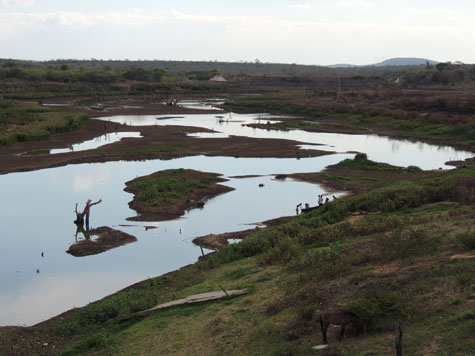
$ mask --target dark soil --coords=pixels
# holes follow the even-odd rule
[[[76,257],[82,257],[101,253],[117,247],[138,241],[135,237],[131,235],[121,231],[107,227],[101,227],[90,230],[91,237],[98,236],[94,239],[90,238],[78,241],[69,247],[69,248],[66,252]]]

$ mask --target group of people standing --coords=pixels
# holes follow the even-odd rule
[[[321,206],[329,202],[330,200],[328,196],[324,199],[323,194],[319,195],[318,196],[318,206]],[[300,203],[296,206],[296,210],[297,216],[299,213],[299,208],[300,210],[305,209],[309,209],[310,207],[311,206],[307,203],[306,202],[304,207],[302,207],[302,203]],[[338,198],[334,195],[332,195],[332,199],[335,200]]]

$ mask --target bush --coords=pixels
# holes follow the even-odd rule
[[[457,234],[456,239],[460,242],[466,247],[470,249],[475,249],[475,231],[472,231],[470,226],[469,226],[466,232],[461,233]]]
[[[387,291],[379,287],[378,289],[370,290],[364,292],[353,300],[342,307],[353,312],[360,316],[367,326],[369,330],[381,331],[390,329],[394,326],[394,322],[398,319],[403,319],[406,315],[402,296],[398,292],[392,291]]]

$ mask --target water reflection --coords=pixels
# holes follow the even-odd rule
[[[4,287],[0,292],[0,313],[2,325],[29,325],[37,321],[45,320],[74,307],[82,306],[94,301],[136,282],[141,276],[122,270],[120,275],[113,270],[100,270],[84,272],[78,271],[73,275],[59,271],[46,275],[42,273],[38,275],[29,283],[24,285],[18,290],[11,290]]]
[[[221,105],[225,103],[225,100],[217,98],[213,98],[215,99],[197,100],[191,100],[193,99],[185,100],[181,100],[178,102],[178,106],[179,106],[192,109],[211,110],[217,110],[216,105]]]
[[[32,324],[42,321],[46,314],[38,312],[23,315],[24,304],[17,301],[35,300],[35,308],[49,310],[48,316],[104,296],[137,281],[165,273],[196,261],[201,254],[201,249],[190,242],[194,237],[248,229],[248,224],[295,213],[295,205],[300,202],[314,203],[318,194],[326,193],[319,186],[290,180],[275,180],[274,175],[280,173],[307,172],[320,170],[352,155],[334,155],[307,159],[272,159],[213,157],[190,157],[167,161],[119,162],[74,165],[30,172],[16,173],[0,176],[0,195],[5,203],[0,205],[0,216],[8,217],[1,221],[2,234],[0,241],[0,281],[4,292],[0,292],[0,320],[1,324]],[[222,173],[227,178],[240,175],[273,175],[269,176],[236,179],[231,178],[226,184],[237,190],[208,200],[202,210],[190,210],[182,218],[158,223],[145,222],[132,225],[126,218],[137,215],[127,206],[133,195],[123,191],[126,181],[164,169],[183,168]],[[93,211],[90,224],[94,226],[121,226],[117,229],[136,237],[137,242],[109,250],[105,253],[76,258],[65,253],[75,239],[76,228],[73,223],[75,203],[86,201],[91,197],[95,202],[99,197],[103,200]],[[46,291],[41,290],[38,280],[57,284],[66,283],[58,292],[67,295],[68,300],[60,302],[55,309],[56,298]],[[90,300],[81,293],[75,298],[76,283],[81,283],[84,290],[94,290]],[[86,273],[91,274],[91,280],[79,280]],[[102,275],[105,279],[96,284],[96,275]],[[65,275],[72,281],[78,281],[73,284],[64,282]],[[265,187],[259,188],[259,183],[264,183]]]
[[[114,116],[103,119],[133,126],[152,125],[169,125],[202,127],[217,132],[213,133],[206,132],[190,134],[190,136],[200,138],[225,138],[231,136],[241,136],[259,138],[282,139],[292,140],[320,146],[307,146],[306,149],[313,149],[342,152],[365,152],[370,159],[380,162],[384,162],[394,165],[406,167],[410,165],[416,165],[423,169],[453,168],[444,164],[450,160],[463,160],[473,156],[472,152],[458,150],[448,146],[441,146],[401,139],[396,139],[375,135],[355,135],[315,132],[308,132],[300,130],[282,131],[253,128],[246,125],[255,123],[260,120],[275,120],[279,117],[263,113],[251,114],[242,114],[232,113],[232,120],[228,120],[226,114],[193,114],[185,115],[181,118],[166,119],[165,116],[148,115],[132,116]]]
[[[108,133],[97,137],[90,140],[85,141],[81,143],[71,145],[67,148],[46,150],[37,151],[33,151],[26,153],[26,155],[43,154],[56,154],[94,149],[98,148],[105,145],[117,142],[124,138],[138,138],[142,137],[140,132],[116,132],[114,133]]]
[[[194,237],[249,229],[249,224],[287,215],[294,215],[297,203],[316,205],[318,196],[327,193],[319,186],[287,179],[275,179],[274,175],[319,171],[329,165],[354,156],[352,154],[336,154],[313,158],[294,159],[207,157],[188,157],[168,161],[114,162],[75,165],[0,176],[0,195],[4,203],[0,205],[1,226],[2,236],[0,240],[0,324],[33,324],[73,307],[83,305],[143,279],[165,273],[196,261],[201,254],[201,249],[190,242]],[[451,148],[391,139],[374,135],[350,135],[293,131],[277,131],[251,128],[244,125],[273,117],[265,114],[234,114],[185,115],[180,118],[149,116],[118,116],[105,119],[135,125],[175,125],[203,127],[220,132],[216,134],[198,134],[202,137],[225,137],[232,135],[265,138],[281,138],[312,144],[304,148],[343,152],[352,151],[366,152],[371,159],[403,166],[417,165],[425,169],[437,168],[450,159],[464,159],[474,154]],[[127,207],[133,196],[123,191],[126,181],[161,170],[183,168],[220,173],[230,180],[224,184],[236,189],[207,201],[203,209],[190,210],[181,218],[170,221],[132,225],[126,219],[137,214]],[[108,249],[107,253],[88,255],[78,259],[65,253],[75,236],[73,207],[76,202],[102,197],[102,203],[90,218],[93,226],[120,226],[120,230],[134,236],[138,241],[121,248]],[[245,178],[231,178],[237,176],[253,176]]]
[[[75,236],[75,243],[70,246],[66,252],[71,255],[77,257],[83,257],[102,253],[121,246],[137,241],[136,237],[118,230],[107,227],[101,227],[90,230],[87,225],[85,229],[83,225],[76,224],[77,228]],[[77,238],[80,233],[83,237],[83,239]]]

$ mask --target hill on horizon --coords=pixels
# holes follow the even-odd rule
[[[374,64],[366,65],[341,64],[330,65],[329,67],[334,68],[347,68],[364,67],[368,67],[372,66],[376,67],[399,66],[411,66],[426,65],[427,61],[431,65],[435,65],[440,63],[436,61],[423,58],[408,57],[402,58],[396,57],[398,58],[391,58]]]
[[[373,66],[401,66],[422,65],[426,65],[427,61],[431,65],[435,65],[439,62],[423,58],[418,58],[408,57],[406,58],[394,58],[388,59],[378,63],[373,64]]]

